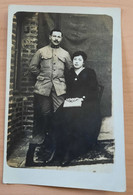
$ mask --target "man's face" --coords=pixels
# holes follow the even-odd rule
[[[53,45],[58,46],[62,40],[62,33],[57,31],[53,31],[52,33],[53,34],[49,36],[49,38],[51,42]]]

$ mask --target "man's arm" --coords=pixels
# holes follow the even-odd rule
[[[40,54],[39,50],[38,50],[33,57],[30,63],[29,68],[30,71],[33,75],[38,76],[40,72],[40,63],[41,57],[40,59]]]
[[[66,65],[66,68],[69,70],[73,67],[71,58],[69,53],[67,51],[66,59],[65,57],[66,63],[65,61]]]

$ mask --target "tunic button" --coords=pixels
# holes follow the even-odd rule
[[[77,81],[77,78],[75,78],[75,81]]]

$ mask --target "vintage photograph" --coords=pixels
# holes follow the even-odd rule
[[[112,68],[112,50],[113,24],[112,17],[105,15],[48,13],[17,12],[13,18],[11,72],[10,79],[9,116],[8,136],[7,159],[8,165],[13,167],[60,166],[70,166],[88,164],[94,164],[113,163],[115,143],[113,136],[112,121],[112,90],[111,86]],[[71,104],[64,107],[64,101]]]
[[[111,8],[109,13],[96,9],[96,11],[81,12],[77,9],[65,12],[61,8],[56,11],[50,8],[39,11],[39,9],[27,11],[24,9],[13,12],[11,22],[10,37],[10,45],[8,58],[9,84],[9,88],[7,98],[8,105],[7,114],[7,132],[5,140],[6,149],[5,154],[6,164],[10,170],[32,171],[43,170],[54,170],[58,172],[62,170],[75,171],[88,171],[96,174],[97,171],[106,174],[111,173],[115,164],[116,152],[116,129],[114,128],[115,106],[113,94],[116,94],[114,88],[114,76],[113,71],[115,40],[114,30],[116,27],[113,17],[114,17]],[[41,184],[38,180],[37,184],[46,185],[45,182]],[[25,183],[36,183],[29,180]],[[63,186],[68,185],[64,181]],[[84,187],[80,185],[76,187]]]

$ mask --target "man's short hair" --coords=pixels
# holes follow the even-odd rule
[[[61,30],[56,28],[55,28],[50,31],[50,35],[52,35],[52,33],[56,31],[56,32],[60,32],[62,35],[63,37],[63,34]]]
[[[78,51],[74,52],[72,56],[72,61],[74,57],[82,55],[80,56],[82,56],[84,61],[86,61],[87,57],[86,53],[82,51]]]

